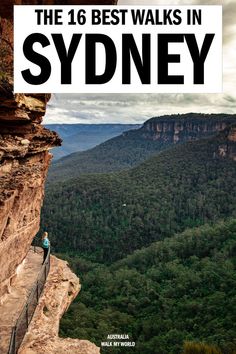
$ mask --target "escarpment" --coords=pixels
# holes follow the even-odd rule
[[[223,130],[230,125],[236,122],[236,115],[218,114],[204,114],[188,113],[190,114],[173,115],[169,116],[155,117],[145,122],[143,126],[140,131],[143,137],[149,140],[156,140],[163,141],[163,143],[181,143],[187,141],[191,141],[196,140],[214,135]]]
[[[44,184],[51,156],[49,152],[50,148],[60,145],[61,141],[57,134],[46,129],[40,125],[42,118],[45,113],[46,105],[49,95],[42,96],[38,95],[31,96],[21,95],[13,95],[11,82],[5,78],[0,84],[0,103],[1,107],[0,120],[0,265],[1,269],[0,280],[0,302],[7,293],[13,276],[18,265],[23,261],[33,239],[39,228],[40,214],[44,193]]]
[[[10,290],[11,280],[14,275],[19,264],[24,260],[33,239],[39,228],[40,214],[44,193],[44,184],[51,157],[48,150],[53,147],[60,145],[61,141],[57,134],[44,128],[40,124],[44,115],[50,95],[35,95],[13,94],[12,68],[13,64],[12,49],[12,19],[6,18],[4,9],[9,10],[9,4],[3,8],[1,2],[1,19],[0,25],[1,33],[0,52],[1,56],[0,67],[0,265],[1,269],[0,280],[0,303],[4,300]]]

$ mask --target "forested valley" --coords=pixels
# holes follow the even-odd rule
[[[137,346],[132,348],[102,348],[102,353],[118,353],[131,352],[139,354],[236,354],[236,348],[236,213],[236,163],[232,154],[235,150],[235,142],[227,138],[231,128],[226,128],[223,132],[179,144],[168,144],[151,157],[147,155],[145,160],[134,167],[106,173],[80,173],[76,176],[65,175],[59,180],[50,180],[47,187],[45,203],[43,208],[41,229],[49,232],[53,251],[68,262],[81,279],[82,289],[77,298],[61,322],[61,335],[92,340],[99,346],[109,333],[128,333]]]
[[[192,343],[191,350],[184,353],[228,354],[235,353],[235,342],[236,324],[235,320],[236,298],[236,219],[223,223],[219,223],[213,226],[206,225],[198,228],[189,229],[172,237],[152,244],[147,248],[136,251],[131,255],[109,266],[93,263],[78,257],[66,257],[76,273],[81,277],[82,291],[61,321],[61,335],[77,338],[88,338],[98,345],[106,339],[107,333],[128,333],[136,343],[136,347],[126,351],[141,354],[179,354],[183,352],[183,343],[187,341]],[[102,353],[125,353],[124,348],[102,349]],[[200,351],[197,345],[198,342],[211,343],[211,348],[203,347]],[[213,351],[212,346],[219,348]]]
[[[48,183],[55,183],[55,181],[63,181],[69,178],[75,178],[82,174],[113,172],[128,169],[137,165],[159,152],[176,144],[181,144],[187,141],[193,141],[208,137],[215,136],[221,130],[233,124],[236,124],[236,115],[222,114],[206,114],[190,113],[188,114],[176,114],[159,117],[154,117],[148,120],[138,129],[134,129],[127,131],[122,134],[88,150],[71,154],[54,162],[50,168],[48,178]],[[73,145],[73,138],[69,136],[70,145]],[[68,140],[64,143],[68,145]]]

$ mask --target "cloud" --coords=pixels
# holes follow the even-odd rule
[[[224,78],[223,94],[117,94],[62,94],[54,95],[50,102],[44,122],[47,123],[106,123],[110,122],[117,123],[121,122],[134,123],[140,123],[153,116],[175,113],[200,112],[207,113],[235,113],[236,109],[236,78],[235,71],[236,67],[235,63],[236,53],[236,26],[235,22],[236,14],[236,2],[231,0],[220,1],[218,0],[208,0],[207,4],[223,5],[223,45],[223,52],[224,64],[223,68]],[[156,0],[120,0],[118,4],[145,5],[166,5],[166,1]],[[167,3],[171,5],[197,5],[206,4],[205,0],[172,0]]]
[[[72,98],[62,95],[57,95],[52,98],[45,121],[47,123],[126,123],[141,123],[153,116],[176,113],[200,112],[207,113],[228,113],[233,114],[236,109],[236,97],[229,95],[213,94],[209,95],[203,94],[147,94],[131,94],[127,96],[126,94],[115,95],[111,94],[102,94],[98,95],[84,95],[82,96],[72,95]]]

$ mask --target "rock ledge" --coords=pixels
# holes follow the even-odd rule
[[[51,255],[51,267],[45,287],[27,333],[19,351],[18,354],[92,354],[96,354],[100,353],[100,349],[95,345],[86,340],[73,339],[67,338],[59,338],[58,334],[59,330],[59,323],[62,316],[80,290],[80,283],[78,277],[69,269],[67,262],[61,260]]]

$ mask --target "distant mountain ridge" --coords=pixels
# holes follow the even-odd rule
[[[55,162],[51,167],[49,171],[49,181],[60,180],[76,177],[85,173],[102,173],[128,169],[133,166],[137,165],[151,156],[169,147],[174,144],[180,144],[188,141],[192,141],[216,135],[220,131],[233,124],[236,123],[236,115],[220,114],[206,114],[191,113],[187,114],[182,114],[170,115],[159,117],[154,117],[146,121],[141,128],[127,131],[122,134],[99,145],[88,151],[72,154]]]
[[[154,117],[145,122],[143,126],[140,129],[144,137],[148,139],[168,141],[174,143],[183,142],[193,140],[210,136],[215,133],[224,130],[227,126],[236,122],[236,115],[220,114],[204,114],[188,113],[190,114],[173,115],[158,117]]]
[[[54,148],[52,152],[54,156],[54,160],[56,160],[77,151],[84,151],[90,149],[99,144],[118,135],[122,134],[125,130],[136,129],[142,125],[138,124],[50,124],[44,126],[49,129],[57,132],[63,140],[63,143],[61,147]]]

